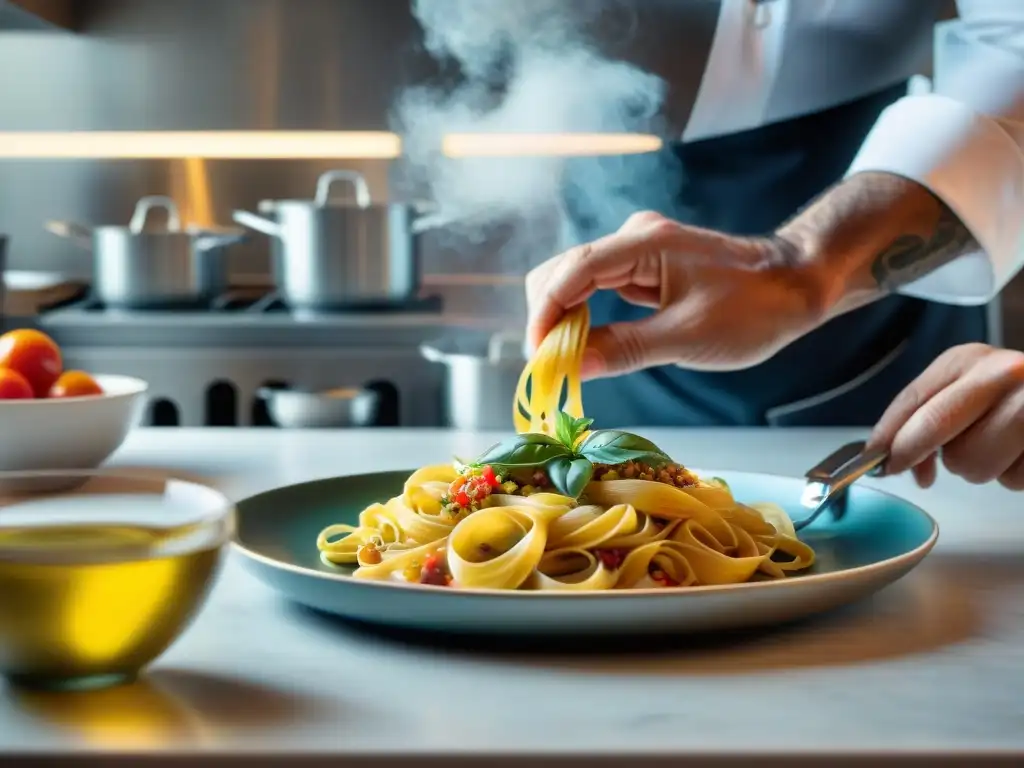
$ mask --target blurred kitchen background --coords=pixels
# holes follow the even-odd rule
[[[424,32],[403,0],[0,0],[0,132],[84,131],[345,131],[363,143],[353,159],[262,159],[258,145],[232,149],[245,157],[19,159],[0,152],[0,236],[6,236],[6,324],[37,324],[60,341],[71,366],[141,376],[154,387],[146,421],[159,425],[271,425],[261,388],[369,388],[377,398],[367,417],[377,424],[487,426],[492,411],[506,422],[508,373],[488,379],[507,357],[513,371],[523,316],[522,277],[530,263],[551,255],[559,245],[557,215],[530,218],[527,238],[514,215],[468,231],[444,226],[415,237],[422,280],[409,280],[411,234],[402,230],[419,212],[407,204],[419,202],[400,161],[388,156],[396,99],[409,86],[450,77],[424,49]],[[342,309],[325,310],[311,294],[307,311],[288,311],[278,298],[281,281],[272,266],[288,248],[310,247],[301,230],[322,173],[340,169],[360,173],[375,204],[402,204],[378,210],[373,241],[360,246],[394,260],[387,275],[364,264],[353,266],[367,291]],[[137,278],[153,289],[175,275],[125,275],[114,254],[103,253],[108,303],[84,294],[101,264],[90,233],[73,225],[126,227],[141,197],[162,196],[172,199],[183,225],[202,230],[191,239],[224,238],[212,247],[230,280],[200,309],[155,301],[151,307],[112,307]],[[298,234],[284,241],[233,222],[234,211],[276,212],[284,223],[286,210],[259,201],[302,201],[293,211]],[[1024,349],[1024,283],[1019,279],[996,310],[1004,343]],[[440,360],[465,367],[454,390],[445,368],[422,355],[421,345],[443,337]],[[308,266],[293,269],[291,289],[302,292],[319,273]],[[343,177],[326,193],[358,195],[358,185]],[[156,200],[149,225],[164,227],[165,201]],[[507,333],[489,346],[480,343],[494,331]],[[451,351],[472,351],[477,358],[449,358]],[[276,144],[269,154],[288,155]]]

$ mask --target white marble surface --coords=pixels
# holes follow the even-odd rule
[[[1024,497],[993,487],[975,488],[943,475],[935,488],[923,493],[901,478],[872,482],[924,505],[941,523],[940,544],[919,570],[866,603],[816,624],[743,638],[643,655],[596,654],[577,648],[491,653],[416,644],[358,632],[292,607],[241,569],[233,555],[201,616],[139,684],[106,692],[68,696],[25,696],[6,689],[0,695],[0,751],[63,755],[82,750],[231,753],[275,752],[356,754],[409,753],[681,753],[959,751],[1024,748]],[[454,455],[470,455],[494,442],[495,436],[426,431],[298,432],[263,430],[138,430],[113,463],[210,478],[235,497],[310,478],[373,470],[406,468]],[[766,431],[649,431],[645,433],[673,455],[695,466],[799,474],[836,446],[860,435],[850,430]]]

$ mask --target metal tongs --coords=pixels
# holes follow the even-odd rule
[[[806,473],[808,481],[801,499],[802,506],[813,510],[808,517],[793,524],[797,532],[810,525],[826,510],[831,510],[834,519],[838,521],[845,515],[847,504],[846,488],[862,477],[880,474],[888,454],[883,450],[867,450],[866,441],[858,441],[843,446]]]

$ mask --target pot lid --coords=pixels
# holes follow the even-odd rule
[[[225,227],[217,225],[205,226],[192,225],[182,226],[179,210],[174,200],[166,196],[148,196],[140,199],[137,203],[130,221],[128,225],[104,225],[95,227],[96,231],[127,233],[134,235],[159,236],[172,236],[179,235],[191,237],[217,236],[224,237],[244,237],[247,231],[238,227]],[[150,213],[155,209],[164,209],[166,213],[166,225],[162,228],[149,228]]]
[[[280,205],[305,206],[320,208],[355,208],[368,209],[377,207],[373,202],[369,187],[364,175],[356,171],[348,170],[330,170],[318,177],[315,194],[312,200],[307,199],[265,200],[259,202],[258,209],[265,213],[271,212]],[[428,202],[415,202],[403,203],[421,212],[433,209],[433,205]],[[347,195],[339,192],[343,184],[347,187]],[[401,205],[402,203],[387,203]]]

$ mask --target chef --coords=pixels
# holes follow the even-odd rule
[[[637,25],[620,54],[665,77],[669,85],[665,114],[680,130],[660,154],[616,159],[622,184],[604,167],[608,185],[594,189],[591,159],[570,167],[565,199],[573,247],[532,271],[527,282],[530,339],[535,345],[570,306],[589,301],[593,327],[585,362],[587,411],[603,425],[872,425],[895,397],[948,348],[989,338],[987,305],[1024,261],[1024,0],[958,0],[958,20],[934,27],[950,4],[940,0],[664,0],[634,3]],[[935,84],[932,92],[908,95],[908,81],[935,42]]]

